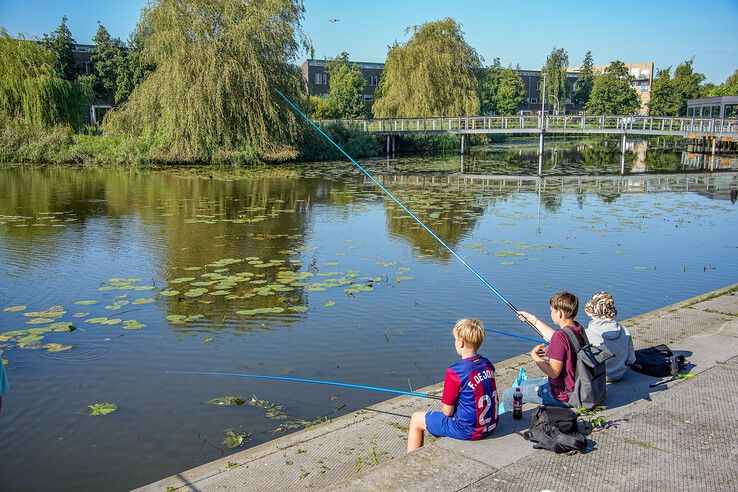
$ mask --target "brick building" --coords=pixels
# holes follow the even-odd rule
[[[323,97],[327,96],[329,89],[329,75],[326,70],[327,64],[327,60],[315,59],[308,59],[300,66],[302,75],[307,87],[308,95],[314,95]],[[359,66],[363,75],[367,82],[364,91],[363,96],[365,101],[369,101],[373,100],[375,91],[379,81],[384,65],[383,63],[373,63],[349,61],[349,64]]]

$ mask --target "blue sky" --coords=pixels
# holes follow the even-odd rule
[[[738,0],[702,0],[698,2],[681,0],[555,1],[536,0],[520,1],[496,0],[374,0],[365,3],[346,0],[305,0],[306,10],[304,28],[312,40],[317,57],[332,56],[346,50],[354,60],[384,62],[388,44],[406,39],[403,33],[406,27],[450,16],[462,23],[468,42],[490,63],[495,56],[501,58],[503,64],[519,64],[523,68],[539,68],[553,45],[566,47],[572,65],[579,65],[587,49],[592,50],[596,64],[604,64],[614,59],[630,62],[653,61],[657,67],[675,66],[684,59],[694,57],[695,68],[706,75],[708,81],[723,82],[738,66]],[[13,34],[20,32],[38,36],[55,28],[64,13],[69,17],[69,25],[78,43],[90,43],[99,19],[114,35],[125,39],[135,24],[145,0],[76,0],[0,0],[0,24]],[[329,23],[331,18],[339,18],[337,23]]]

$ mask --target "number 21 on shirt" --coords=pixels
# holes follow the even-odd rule
[[[480,427],[484,428],[484,432],[490,432],[495,429],[498,412],[498,397],[496,389],[493,393],[491,399],[488,394],[482,394],[477,402],[477,408],[481,410],[478,414],[478,423]],[[491,410],[493,413],[491,417],[487,416]],[[496,422],[492,424],[488,426],[489,422]]]

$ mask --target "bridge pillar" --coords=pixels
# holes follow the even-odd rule
[[[542,175],[544,159],[544,133],[542,130],[539,136],[539,143],[538,156],[539,160],[538,167],[538,176]]]
[[[387,135],[386,140],[386,154],[389,155],[390,153],[390,142],[391,136],[389,135]]]
[[[394,154],[396,153],[396,149],[397,143],[396,145],[397,136],[395,135],[393,135],[392,140],[392,153]]]
[[[465,151],[466,135],[461,134],[461,155],[464,155]]]

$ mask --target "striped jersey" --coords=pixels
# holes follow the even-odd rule
[[[447,369],[444,384],[442,403],[456,407],[453,419],[459,430],[471,440],[481,439],[489,435],[496,427],[498,420],[498,395],[496,389],[494,366],[489,360],[482,356],[475,354],[456,363]]]

